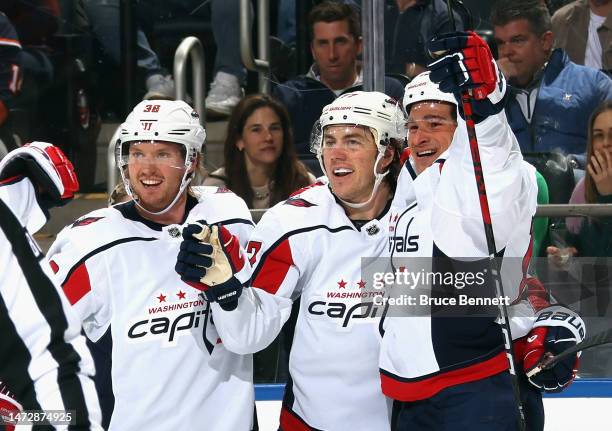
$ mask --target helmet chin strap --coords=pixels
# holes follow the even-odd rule
[[[388,170],[383,173],[377,173],[377,166],[380,161],[384,156],[384,152],[379,152],[376,160],[373,167],[374,174],[375,180],[370,197],[366,201],[358,203],[353,203],[346,201],[342,199],[338,196],[334,194],[339,201],[343,204],[351,208],[356,209],[362,208],[370,204],[376,194],[381,183],[384,178],[389,172]],[[323,164],[322,157],[319,158],[319,159],[323,172],[327,174]],[[333,187],[332,190],[333,193]]]
[[[187,178],[188,175],[194,173],[186,171],[183,178],[181,182],[181,186],[175,197],[169,205],[162,210],[157,212],[151,211],[145,208],[139,203],[137,198],[134,196],[128,179],[124,177],[124,183],[126,191],[134,200],[135,203],[140,209],[148,214],[156,216],[165,214],[175,205],[178,200],[192,180],[192,176]],[[122,174],[123,177],[123,171]]]
[[[142,210],[151,215],[155,215],[155,216],[164,214],[170,210],[178,200],[184,191],[191,181],[191,179],[187,179],[189,180],[186,180],[184,185],[182,185],[177,194],[173,200],[166,208],[162,210],[157,212],[153,212],[145,208],[140,204],[139,203],[137,199],[135,199],[135,204]]]

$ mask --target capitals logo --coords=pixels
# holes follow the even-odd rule
[[[397,214],[393,221],[398,221],[393,229],[390,228],[390,234],[388,240],[388,251],[392,253],[415,252],[419,250],[419,235],[415,234],[410,234],[410,227],[414,221],[414,217],[411,217],[406,224],[405,230],[401,231],[402,221],[402,217],[397,218]]]
[[[287,199],[284,204],[293,206],[298,207],[308,208],[309,207],[316,206],[316,204],[314,204],[302,198],[296,197],[292,197],[288,199]]]
[[[337,281],[325,292],[325,296],[321,295],[315,295],[302,300],[306,300],[308,304],[307,310],[309,318],[315,320],[330,320],[337,323],[344,330],[350,330],[353,324],[366,323],[372,323],[372,319],[379,317],[379,307],[377,306],[374,298],[381,293],[366,289],[367,282],[361,278],[357,280],[351,280],[348,278],[342,278]]]
[[[96,222],[104,218],[105,217],[87,217],[76,220],[71,226],[73,228],[83,226],[85,226]]]
[[[190,294],[180,290],[171,294],[160,293],[153,298],[153,305],[148,307],[147,315],[134,318],[127,330],[127,337],[130,342],[136,342],[159,341],[163,347],[170,347],[176,345],[181,337],[187,335],[191,337],[194,331],[202,331],[202,336],[195,339],[201,339],[207,350],[211,353],[215,345],[221,342],[214,326],[208,305],[201,296],[189,298]],[[176,296],[179,300],[170,302],[170,296]]]

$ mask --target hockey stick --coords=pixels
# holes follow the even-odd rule
[[[537,374],[543,370],[549,369],[555,366],[559,362],[568,357],[579,352],[604,344],[612,343],[612,328],[610,328],[584,340],[574,346],[567,349],[561,353],[555,356],[551,354],[548,357],[544,358],[540,364],[526,374],[528,378]]]
[[[497,297],[505,297],[501,276],[501,266],[495,258],[496,252],[495,241],[484,178],[475,126],[471,101],[472,95],[471,89],[461,93],[461,101],[470,147],[475,176],[488,251],[491,270],[491,275],[495,285]],[[516,406],[519,415],[518,420],[518,431],[526,431],[525,415],[520,395],[519,382],[516,372],[515,361],[512,344],[512,337],[506,304],[504,301],[499,301],[500,323],[504,339],[504,347],[508,363]],[[454,33],[456,30],[451,0],[446,0],[451,28]]]

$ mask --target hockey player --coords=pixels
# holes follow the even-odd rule
[[[218,330],[228,349],[241,353],[253,352],[265,348],[278,334],[289,315],[293,301],[300,297],[300,306],[289,361],[290,378],[286,387],[280,418],[280,430],[372,431],[390,429],[390,405],[381,393],[378,373],[379,335],[377,326],[381,312],[368,292],[361,274],[361,257],[381,255],[387,243],[388,212],[399,166],[399,153],[405,138],[404,117],[396,102],[384,94],[375,92],[353,92],[340,97],[323,109],[312,144],[327,178],[301,191],[267,211],[253,232],[247,251],[254,272],[250,287],[243,289],[228,266],[226,272],[193,271],[194,282],[200,282],[214,290],[234,285],[241,293],[236,310],[224,312],[218,304],[212,305]],[[225,254],[212,235],[211,243],[215,256],[208,255],[208,260],[225,261]],[[193,238],[186,238],[185,242],[202,245]],[[194,263],[203,256],[193,253]]]
[[[112,337],[112,385],[115,401],[109,429],[150,430],[209,430],[246,431],[251,429],[254,403],[251,356],[235,354],[227,350],[215,327],[206,299],[180,280],[174,269],[184,226],[196,220],[205,220],[209,223],[221,223],[245,243],[253,226],[249,211],[243,201],[227,190],[211,187],[199,189],[197,195],[189,186],[199,162],[205,135],[197,113],[183,101],[141,101],[122,124],[115,150],[116,160],[127,192],[134,200],[88,213],[61,231],[49,252],[51,263],[69,301],[82,320],[86,335],[95,342],[109,330]],[[218,407],[229,404],[233,407],[221,412]]]
[[[48,143],[32,142],[9,153],[0,163],[0,290],[0,417],[11,420],[21,410],[56,410],[55,422],[49,423],[50,417],[37,421],[35,425],[47,425],[48,429],[68,429],[69,422],[80,429],[100,430],[101,413],[93,381],[94,368],[91,356],[80,333],[81,325],[58,287],[53,282],[52,271],[32,235],[45,224],[49,216],[48,208],[67,203],[78,189],[78,182],[72,166],[60,149]]]
[[[504,258],[502,266],[503,286],[512,303],[526,295],[522,289],[527,283],[525,272],[530,258],[530,227],[536,204],[536,184],[534,169],[523,162],[518,146],[502,111],[506,87],[504,77],[498,73],[486,43],[472,33],[448,35],[432,43],[429,51],[446,51],[447,56],[430,66],[432,72],[419,76],[407,86],[404,102],[409,112],[408,120],[410,157],[401,174],[391,214],[394,221],[390,229],[398,238],[410,234],[414,247],[404,247],[392,237],[389,248],[394,264],[404,264],[414,257],[431,257],[432,272],[466,258],[484,258],[488,255],[465,122],[457,114],[456,99],[462,90],[470,89],[481,97],[473,102],[477,133],[498,255]],[[475,316],[439,314],[442,308],[432,305],[428,317],[385,317],[381,357],[381,375],[383,392],[394,400],[394,430],[515,430],[517,421],[516,410],[501,330],[494,314]],[[514,337],[526,336],[524,353],[518,352],[519,362],[528,370],[537,364],[547,350],[560,351],[584,338],[584,326],[578,315],[562,307],[542,309],[533,319],[513,319]],[[559,389],[570,383],[575,375],[575,357],[568,362],[530,380],[534,385],[549,389]],[[512,316],[526,315],[525,303],[510,307]],[[431,297],[441,294],[431,286]],[[430,80],[439,82],[441,91]]]
[[[544,288],[538,280],[532,277],[526,277],[521,284],[520,301],[509,307],[511,330],[514,339],[514,349],[520,376],[521,394],[526,412],[527,424],[530,431],[542,430],[544,425],[544,413],[540,390],[557,391],[569,385],[575,376],[577,357],[571,358],[562,364],[558,364],[555,370],[533,377],[529,383],[525,375],[520,370],[522,364],[527,372],[540,361],[545,351],[560,352],[573,344],[574,336],[562,327],[552,328],[550,324],[554,320],[546,318],[551,310]],[[448,156],[448,151],[457,127],[457,102],[453,94],[440,91],[438,86],[429,79],[429,72],[424,72],[407,85],[403,102],[408,116],[408,134],[409,156],[408,165],[404,166],[400,174],[396,204],[402,200],[402,187],[411,188],[412,174],[418,175],[436,162],[443,164]],[[554,310],[575,317],[575,322],[584,323],[572,312],[557,305]],[[551,333],[544,336],[533,338],[534,333],[544,331]],[[531,331],[535,320],[541,329]],[[567,339],[567,342],[560,342],[561,339]],[[400,207],[410,202],[403,202]]]

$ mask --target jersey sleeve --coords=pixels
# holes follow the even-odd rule
[[[9,207],[13,213],[27,229],[30,234],[34,234],[43,227],[47,220],[47,217],[37,201],[34,187],[28,177],[18,177],[8,178],[0,183],[0,197]]]
[[[549,295],[540,280],[536,277],[528,276],[524,280],[521,286],[521,292],[520,299],[516,301],[508,307],[510,328],[512,333],[513,339],[518,339],[527,335],[532,329],[537,312],[551,305]]]
[[[62,410],[75,412],[74,425],[87,429],[100,430],[101,414],[93,380],[94,364],[81,332],[80,322],[73,313],[53,278],[52,272],[40,249],[16,216],[4,202],[3,197],[0,201],[0,261],[7,270],[0,272],[0,316],[0,331],[2,338],[0,349],[0,361],[2,368],[0,379],[14,394],[25,410]]]
[[[513,302],[518,296],[520,282],[522,278],[521,260],[531,252],[531,226],[537,203],[537,186],[534,168],[524,162],[516,139],[506,120],[505,112],[487,118],[477,125],[476,129],[482,169],[477,169],[476,175],[483,175],[497,253],[503,254],[502,275],[505,293]],[[432,213],[432,229],[435,243],[447,256],[462,257],[481,257],[489,256],[481,206],[481,197],[477,188],[474,169],[465,122],[459,119],[459,124],[449,150],[448,157],[440,173],[440,182],[434,197]]]
[[[293,298],[299,295],[297,288],[300,271],[296,262],[297,249],[290,241],[291,236],[283,233],[282,221],[277,214],[278,207],[274,207],[266,213],[255,228],[247,245],[246,250],[253,272],[248,285],[239,299],[238,307],[232,311],[225,311],[216,303],[212,305],[217,328],[226,348],[238,354],[254,353],[267,347],[277,336],[290,315]]]
[[[93,250],[77,238],[80,234],[84,237],[95,234],[86,230],[78,232],[79,227],[75,228],[69,225],[61,231],[56,240],[49,249],[48,258],[56,278],[73,310],[79,318],[88,337],[94,341],[102,337],[110,325],[112,310],[112,304],[110,296],[110,283],[105,254],[95,249]]]

